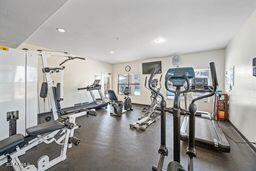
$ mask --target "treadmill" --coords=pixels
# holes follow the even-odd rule
[[[94,80],[93,84],[85,87],[79,88],[78,87],[79,92],[81,90],[85,90],[89,91],[90,94],[92,98],[93,102],[89,103],[88,102],[84,103],[75,104],[75,106],[79,106],[90,105],[94,106],[94,109],[106,108],[108,106],[108,102],[103,95],[101,89],[100,80],[96,79],[97,80]],[[96,98],[93,92],[93,91],[97,91],[99,95],[99,98]]]
[[[207,112],[202,111],[198,111],[196,114],[195,121],[196,125],[195,130],[195,144],[204,148],[216,150],[221,152],[225,152],[229,153],[230,151],[230,145],[225,135],[219,126],[217,121],[214,116],[215,112],[216,94],[215,94],[213,102],[213,112],[212,114]],[[196,93],[205,93],[209,91],[212,87],[208,86],[208,79],[206,78],[194,78],[192,82],[191,90]],[[180,131],[181,140],[187,142],[188,140],[189,124],[189,116],[185,115],[183,119]]]

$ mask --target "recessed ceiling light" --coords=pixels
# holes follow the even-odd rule
[[[115,54],[115,51],[114,50],[110,50],[109,53],[111,54]]]
[[[57,31],[62,33],[67,32],[62,28],[56,28]]]
[[[154,45],[155,44],[161,44],[166,42],[166,39],[162,37],[159,37],[153,40]]]

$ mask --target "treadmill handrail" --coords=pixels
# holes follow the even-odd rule
[[[212,81],[212,88],[213,88],[210,92],[209,94],[203,95],[196,98],[192,100],[191,104],[192,104],[199,100],[210,97],[214,95],[217,89],[218,83],[216,71],[215,64],[214,62],[210,62],[210,66]]]

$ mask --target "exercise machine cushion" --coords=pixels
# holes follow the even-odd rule
[[[58,121],[54,120],[52,121],[46,122],[35,126],[27,129],[26,131],[28,135],[33,136],[35,136],[43,134],[64,128],[65,126],[64,124]]]
[[[60,110],[61,109],[60,102],[61,101],[60,96],[60,84],[58,83],[56,87],[52,87],[52,88],[54,99],[56,106],[57,110]]]
[[[24,136],[21,134],[16,134],[14,135],[9,137],[1,141],[0,142],[0,156],[4,154],[7,154],[11,152],[11,150],[16,149],[16,145],[17,146],[24,141]]]
[[[48,86],[47,82],[42,82],[41,88],[40,91],[40,97],[42,98],[46,98],[48,93]]]
[[[108,90],[109,99],[112,101],[118,101],[118,99],[114,91],[112,90]]]

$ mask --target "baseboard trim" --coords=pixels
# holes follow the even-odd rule
[[[229,122],[231,125],[238,133],[245,141],[251,148],[256,154],[256,148],[242,133],[237,129],[239,128],[235,128],[237,127],[230,121]]]

